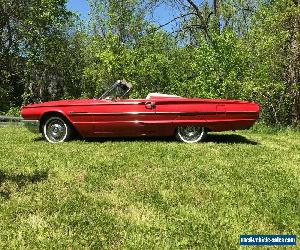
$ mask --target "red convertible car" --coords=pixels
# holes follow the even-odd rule
[[[32,104],[22,107],[21,114],[24,119],[24,123],[31,131],[42,133],[45,139],[52,143],[63,142],[69,140],[75,132],[84,138],[91,137],[157,136],[175,136],[178,140],[189,143],[198,142],[204,140],[208,131],[221,131],[247,129],[251,127],[259,117],[259,106],[253,102],[234,100],[184,98],[179,96],[156,93],[151,93],[144,99],[128,99],[128,94],[132,85],[124,81],[117,81],[98,99],[63,100]]]

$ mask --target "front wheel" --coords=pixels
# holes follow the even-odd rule
[[[206,138],[207,134],[207,132],[205,128],[204,127],[190,126],[182,126],[177,128],[176,138],[180,141],[187,143],[194,143],[202,141]]]
[[[69,124],[62,118],[57,116],[58,117],[51,117],[47,119],[43,126],[43,135],[46,140],[51,143],[55,143],[64,142],[69,140],[71,136],[71,128]]]

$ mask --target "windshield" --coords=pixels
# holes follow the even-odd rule
[[[111,99],[109,100],[118,99],[123,99],[128,98],[130,89],[131,89],[132,85],[124,80],[119,80],[111,86],[100,98],[101,99]]]

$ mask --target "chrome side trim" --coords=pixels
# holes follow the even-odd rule
[[[23,124],[30,132],[35,133],[39,133],[39,128],[40,124],[39,120],[23,120],[22,122]]]
[[[151,114],[155,114],[155,112],[104,112],[100,113],[96,112],[93,113],[89,112],[69,112],[68,115],[98,115],[136,115]]]
[[[134,105],[140,105],[146,103],[141,101],[133,102],[125,102],[109,101],[111,102],[97,103],[90,103],[86,104],[82,103],[78,104],[57,104],[53,105],[41,104],[33,104],[37,106],[26,106],[26,108],[32,108],[49,107],[67,107],[74,106],[78,107],[83,106],[87,107],[90,106],[95,106],[112,105],[129,105],[127,104]]]
[[[187,116],[206,115],[213,115],[223,113],[258,113],[255,111],[223,111],[205,112],[154,112],[148,111],[150,112],[98,112],[90,113],[92,112],[70,112],[67,114],[71,116],[82,115],[87,115],[102,116],[109,115],[107,116],[122,115],[154,115],[152,114],[161,115],[178,115]]]
[[[226,113],[258,113],[258,111],[254,111],[253,110],[249,111],[226,111]]]
[[[83,112],[70,112],[67,114],[71,116],[76,115],[93,115],[97,116],[106,115],[144,115],[154,115],[152,114],[161,115],[169,115],[167,114],[174,115],[187,115],[185,116],[194,115],[212,114],[216,114],[216,112],[103,112],[99,113],[93,112],[95,113]]]

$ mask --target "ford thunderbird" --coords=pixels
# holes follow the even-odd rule
[[[203,141],[209,131],[219,131],[249,129],[259,117],[259,107],[256,103],[252,102],[237,100],[185,98],[180,96],[157,93],[151,93],[144,99],[128,99],[129,93],[132,85],[123,80],[115,83],[98,99],[63,100],[32,104],[22,107],[21,114],[28,129],[34,132],[42,133],[44,138],[49,142],[54,143],[63,142],[71,139],[75,133],[84,138],[93,137],[103,137],[174,136],[180,141],[189,143],[193,143]]]

